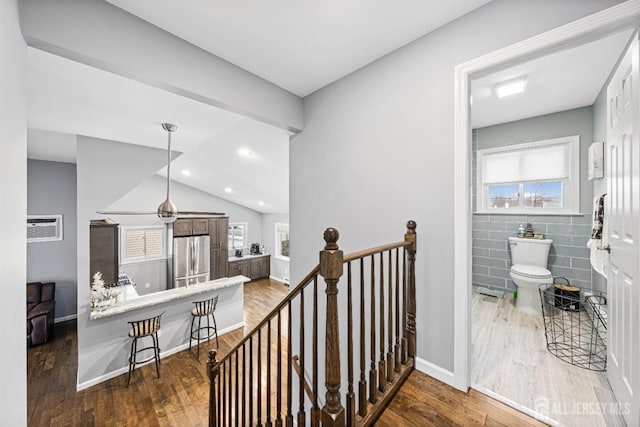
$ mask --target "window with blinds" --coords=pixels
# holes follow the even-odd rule
[[[491,213],[579,213],[580,172],[579,167],[579,135],[487,149],[477,151],[477,204],[478,212]]]
[[[166,231],[164,226],[156,226],[152,227],[121,227],[121,236],[122,248],[121,253],[122,263],[129,263],[146,261],[156,259],[160,259],[165,257],[165,237]]]

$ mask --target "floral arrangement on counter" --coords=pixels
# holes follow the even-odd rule
[[[95,308],[95,307],[108,305],[114,301],[114,297],[113,293],[110,288],[106,287],[101,272],[96,272],[93,276],[93,281],[91,287],[91,306]]]

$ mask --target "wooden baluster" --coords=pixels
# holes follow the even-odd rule
[[[217,424],[220,426],[224,425],[223,424],[222,399],[223,393],[224,391],[222,387],[222,381],[220,375],[218,375],[217,380],[217,388],[218,392],[217,397],[217,406],[216,410],[217,416]],[[218,369],[218,374],[220,371],[218,367]]]
[[[241,421],[241,425],[246,426],[246,417],[245,419],[246,413],[246,373],[246,341],[242,346],[242,404]]]
[[[415,256],[417,248],[417,238],[416,231],[417,224],[413,221],[408,221],[407,226],[407,231],[405,235],[405,241],[411,242],[411,246],[408,249],[408,261],[409,259],[408,271],[407,308],[407,319],[408,345],[407,352],[409,358],[414,358],[414,365],[415,363],[416,335],[416,320],[415,322],[416,312],[415,285]]]
[[[369,388],[370,392],[369,397],[369,402],[373,404],[377,403],[377,374],[375,357],[376,352],[375,313],[375,259],[374,255],[371,255],[370,293],[370,361]]]
[[[229,359],[229,363],[227,363],[227,368],[229,371],[227,374],[229,378],[227,382],[227,396],[229,396],[229,401],[227,407],[227,421],[226,425],[230,426],[233,421],[233,379],[231,373],[232,373],[233,355]]]
[[[292,365],[291,361],[292,355],[292,336],[291,332],[292,328],[292,312],[291,301],[287,305],[287,366],[287,404],[286,427],[293,427],[292,398]]]
[[[266,362],[267,371],[266,376],[266,420],[265,427],[272,427],[271,402],[271,385],[272,381],[271,372],[271,319],[267,323],[267,334],[266,357],[267,361]]]
[[[365,292],[364,263],[364,259],[360,258],[360,267],[360,370],[359,393],[359,415],[363,418],[367,412],[366,380],[365,353],[365,302],[364,298]]]
[[[237,427],[240,425],[239,408],[240,408],[239,403],[239,364],[240,366],[239,359],[239,352],[240,351],[236,350],[235,355],[235,390],[234,388],[235,396],[235,409],[234,414],[235,426]]]
[[[407,275],[408,251],[406,247],[403,250],[403,273],[402,296],[402,337],[401,360],[402,364],[405,364],[407,360],[408,332],[407,329],[407,309],[406,305],[407,301]]]
[[[347,320],[348,324],[347,328],[348,334],[348,343],[347,347],[348,351],[348,363],[347,361],[348,371],[347,409],[347,425],[351,426],[355,425],[355,397],[353,389],[353,330],[352,307],[352,283],[351,262],[347,263],[348,271],[347,289],[348,293],[347,297]]]
[[[257,426],[262,427],[262,344],[261,335],[262,329],[259,329],[257,336],[257,348],[258,352],[257,367],[257,393],[256,397],[257,413]]]
[[[250,356],[249,371],[249,412],[248,421],[249,421],[248,425],[254,425],[253,412],[253,402],[254,388],[253,373],[254,369],[253,358],[253,336],[249,340],[249,352]]]
[[[318,276],[314,274],[313,285],[313,309],[312,348],[312,383],[313,399],[311,413],[311,423],[312,427],[317,427],[320,423],[320,409],[318,403],[318,390],[319,386],[318,381],[318,316],[317,312],[318,292],[317,290],[318,286]]]
[[[390,383],[394,380],[394,365],[393,342],[393,326],[392,322],[393,316],[393,289],[392,285],[393,281],[392,266],[392,252],[390,249],[388,252],[388,301],[387,324],[388,344],[387,359],[386,363],[387,371],[387,382]]]
[[[210,350],[208,354],[207,366],[207,370],[210,384],[209,403],[209,427],[217,427],[218,424],[217,419],[217,408],[216,404],[217,400],[216,387],[216,378],[219,372],[219,368],[218,361],[216,357],[217,353],[217,350]]]
[[[324,233],[325,249],[320,252],[320,273],[324,278],[327,286],[325,292],[327,297],[326,314],[325,366],[325,377],[326,393],[325,405],[322,409],[322,426],[345,426],[345,411],[340,398],[340,358],[339,335],[338,290],[337,284],[343,273],[343,252],[339,249],[337,243],[340,233],[334,228],[328,228]]]
[[[299,342],[300,349],[299,360],[301,373],[304,373],[305,360],[304,321],[304,288],[300,292],[300,317],[299,321],[300,327],[299,335],[300,343]],[[299,397],[298,420],[298,426],[306,426],[306,416],[304,408],[304,376],[299,374]]]
[[[228,397],[227,383],[226,380],[227,362],[222,367],[222,409],[221,426],[228,426],[227,419],[227,415],[226,404]]]
[[[281,412],[282,400],[282,335],[282,328],[281,311],[279,311],[277,317],[277,379],[276,377],[277,385],[277,400],[276,425],[278,427],[282,427],[282,416]]]
[[[379,254],[380,261],[379,275],[380,282],[379,287],[380,295],[379,294],[380,309],[379,320],[380,336],[379,350],[380,349],[378,366],[379,382],[379,388],[380,392],[384,392],[386,385],[386,374],[385,349],[385,313],[384,290],[384,263],[383,252]]]
[[[395,262],[396,266],[395,273],[396,271],[395,278],[395,352],[394,350],[395,358],[395,370],[398,374],[400,371],[401,361],[400,330],[400,278],[399,280],[400,269],[399,248],[396,248],[395,253]]]

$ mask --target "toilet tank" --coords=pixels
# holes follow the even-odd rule
[[[538,239],[528,238],[508,237],[511,253],[512,265],[520,264],[540,266],[546,268],[548,263],[548,256],[550,247],[553,241],[552,239]]]

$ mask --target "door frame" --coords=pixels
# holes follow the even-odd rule
[[[471,237],[472,207],[470,97],[470,82],[472,78],[479,78],[501,69],[516,65],[548,54],[577,46],[640,25],[640,0],[630,0],[525,40],[456,66],[454,70],[454,241],[454,381],[453,387],[467,392],[470,386],[471,364],[471,287],[472,283],[471,266]]]

